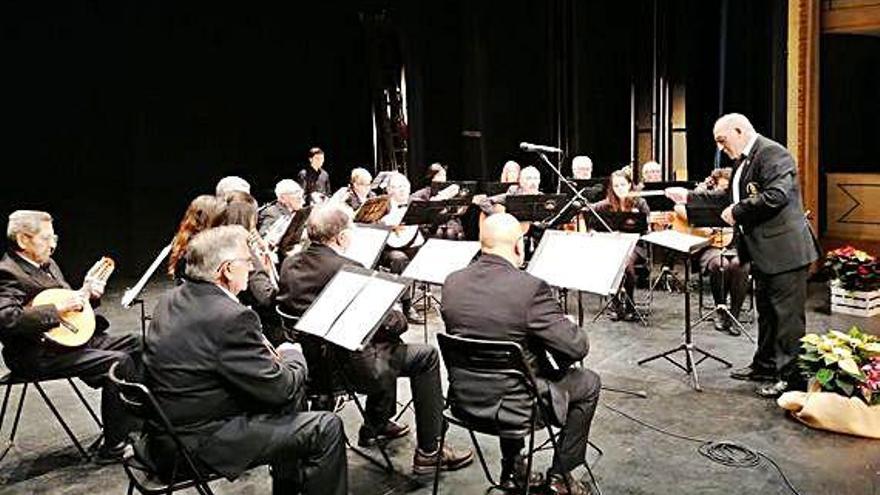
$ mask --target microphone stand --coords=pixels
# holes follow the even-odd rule
[[[583,204],[603,226],[609,233],[614,231],[596,211],[590,202],[586,199],[572,182],[565,178],[558,167],[553,164],[547,157],[545,153],[539,151],[535,151],[540,158],[557,176],[559,178],[560,184],[565,184],[572,192],[574,196],[562,210],[563,212],[577,200],[581,200]]]

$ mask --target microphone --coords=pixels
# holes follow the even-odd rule
[[[521,142],[519,146],[521,150],[528,152],[554,153],[562,153],[563,151],[559,148],[549,146],[533,144],[525,142]]]

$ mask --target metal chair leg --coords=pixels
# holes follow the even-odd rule
[[[72,378],[66,379],[73,389],[75,393],[89,413],[99,428],[99,429],[103,429],[103,424],[100,419],[86,399],[80,390],[76,385]]]
[[[52,412],[80,453],[86,460],[91,459],[89,455],[84,449],[72,431],[38,382],[34,382],[34,386],[40,394],[44,401]]]
[[[446,435],[448,428],[443,428],[441,434],[439,441],[438,448],[437,461],[435,467],[433,490],[433,495],[437,495],[438,491],[441,467],[442,465],[442,454],[445,444]]]

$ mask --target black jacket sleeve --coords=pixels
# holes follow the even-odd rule
[[[755,157],[753,164],[756,169],[753,176],[759,190],[756,195],[751,196],[744,190],[740,192],[741,197],[740,202],[733,206],[733,216],[737,223],[746,226],[755,225],[773,217],[791,201],[791,192],[795,190],[793,183],[795,176],[795,167],[793,159],[789,153],[780,147],[769,147],[761,150],[760,155]]]
[[[295,399],[297,390],[304,385],[307,374],[306,362],[294,353],[284,353],[289,362],[274,355],[263,338],[258,317],[253,311],[244,311],[228,323],[219,336],[222,340],[218,346],[217,364],[220,374],[237,390],[265,404],[282,406]]]
[[[60,325],[60,318],[54,305],[26,306],[26,295],[20,288],[17,281],[10,273],[0,271],[0,330],[4,335],[13,336],[36,335]]]
[[[554,358],[561,367],[567,367],[571,362],[580,361],[589,353],[589,342],[586,333],[566,317],[557,301],[553,296],[550,286],[546,282],[541,281],[532,299],[531,306],[527,312],[527,327],[531,338],[537,339],[550,351]]]

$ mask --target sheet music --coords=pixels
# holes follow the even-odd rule
[[[682,233],[672,230],[664,230],[647,234],[641,237],[644,241],[684,253],[689,253],[696,249],[703,247],[709,244],[709,239],[702,237]]]
[[[162,250],[135,285],[135,286],[125,291],[121,300],[121,305],[125,308],[129,308],[130,306],[143,289],[146,284],[155,272],[158,267],[167,257],[171,251],[172,245],[170,244],[163,248]]]
[[[369,278],[343,270],[338,272],[296,324],[297,330],[323,337],[327,334],[339,317],[346,309],[347,305],[367,283]]]
[[[378,259],[379,255],[383,249],[389,235],[389,231],[380,228],[366,227],[355,225],[353,230],[351,243],[342,256],[358,262],[367,268],[372,268]]]
[[[437,285],[442,285],[449,274],[453,272],[466,267],[480,249],[480,243],[476,241],[457,241],[437,239],[429,239],[426,244],[422,247],[404,271],[403,276],[412,279]]]
[[[387,310],[395,301],[401,292],[402,284],[375,277],[369,278],[358,276],[368,281],[359,292],[326,334],[325,339],[349,350],[355,351],[359,349],[368,332],[377,326],[384,317]]]
[[[602,295],[615,294],[621,282],[625,265],[639,238],[638,234],[610,233],[584,233],[557,231],[545,232],[534,257],[529,264],[527,272],[546,281],[549,285]]]

